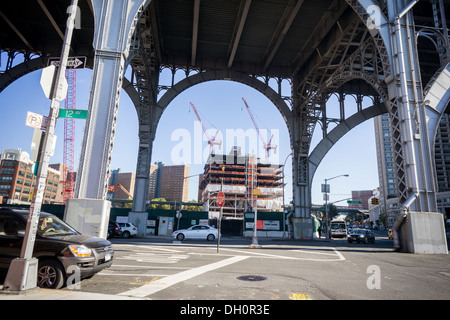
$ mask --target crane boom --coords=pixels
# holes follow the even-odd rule
[[[115,186],[109,186],[108,189],[109,192],[113,192],[117,190],[117,188],[119,188],[120,187],[122,191],[124,191],[129,197],[133,199],[133,195],[129,194],[131,193],[127,191],[129,190],[125,190],[127,189],[125,188],[120,184],[118,184],[114,187]]]
[[[192,102],[190,102],[190,104],[197,118],[201,124],[202,128],[203,131],[208,140],[209,143],[210,141],[210,139],[208,135],[204,125],[197,111],[197,110]]]
[[[197,118],[201,124],[202,128],[203,131],[208,141],[208,143],[210,146],[211,152],[212,150],[214,145],[219,145],[220,148],[222,141],[218,140],[216,140],[216,138],[219,132],[219,130],[217,130],[215,136],[213,137],[209,137],[208,135],[205,127],[196,108],[192,102],[190,102],[190,104]]]
[[[271,149],[277,150],[277,146],[275,145],[273,146],[272,144],[273,134],[272,134],[268,143],[266,145],[264,138],[261,133],[257,123],[254,117],[253,113],[246,100],[242,97],[242,99],[250,116],[253,123],[264,146],[264,148],[266,151],[266,155],[268,158]]]

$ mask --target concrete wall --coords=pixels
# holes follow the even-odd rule
[[[414,253],[433,254],[448,254],[448,252],[445,227],[443,215],[439,213],[419,212],[410,212],[403,227],[403,229],[406,235],[406,241],[404,241],[408,252]]]

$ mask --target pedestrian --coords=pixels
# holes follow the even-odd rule
[[[323,227],[319,226],[318,231],[319,238],[321,238],[321,234],[322,228]]]

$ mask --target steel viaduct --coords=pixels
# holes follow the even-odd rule
[[[139,121],[139,145],[133,206],[129,218],[139,225],[141,234],[145,231],[146,200],[153,141],[161,115],[175,97],[186,89],[206,81],[227,80],[243,83],[257,90],[270,99],[282,115],[289,131],[293,165],[294,239],[312,239],[311,200],[311,183],[316,169],[330,148],[347,132],[362,122],[384,113],[389,113],[392,123],[398,203],[400,208],[396,225],[396,247],[409,252],[446,253],[445,235],[440,234],[442,215],[437,214],[435,174],[433,152],[435,134],[441,115],[446,112],[450,99],[450,50],[448,29],[450,12],[450,2],[442,0],[169,0],[79,0],[79,27],[74,32],[70,55],[88,56],[88,67],[93,69],[88,119],[86,123],[74,197],[67,207],[105,207],[107,188],[120,92],[122,87],[134,102]],[[49,56],[58,56],[61,51],[69,0],[2,0],[0,6],[0,50],[7,53],[0,78],[0,92],[21,76],[46,66]],[[185,71],[186,78],[165,88],[159,85],[159,75],[164,68]],[[340,104],[340,119],[327,118],[327,101],[331,95],[338,95]],[[345,97],[355,97],[359,111],[348,118],[344,112]],[[312,151],[310,145],[315,125],[320,123],[324,139]],[[292,93],[287,97],[281,95],[281,83],[288,79]],[[373,106],[364,109],[361,102],[364,95],[372,98]],[[131,79],[124,78],[126,68],[132,68]],[[331,120],[339,124],[332,130],[327,129]],[[13,62],[23,56],[23,64]]]

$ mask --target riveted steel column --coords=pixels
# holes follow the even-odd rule
[[[294,212],[293,221],[294,239],[312,239],[313,225],[310,214],[311,204],[311,186],[309,176],[309,159],[308,155],[311,139],[311,120],[309,117],[310,110],[300,103],[299,97],[293,89],[292,99],[293,97],[293,110],[291,132],[292,166],[293,196],[293,206]],[[293,80],[293,88],[296,88],[296,79]]]
[[[85,128],[74,197],[79,198],[106,199],[108,181],[119,99],[123,76],[125,59],[128,54],[130,37],[136,24],[137,14],[151,1],[139,0],[117,0],[113,1],[99,0],[93,0],[95,23],[95,31],[93,44],[95,51],[95,57],[90,95],[88,107],[89,113]]]
[[[407,175],[406,179],[409,193],[419,195],[416,201],[412,204],[411,209],[415,211],[437,212],[436,195],[436,189],[433,176],[433,166],[428,136],[427,123],[424,110],[422,87],[418,68],[419,64],[414,33],[412,14],[409,10],[414,2],[405,7],[404,1],[395,1],[389,8],[389,16],[393,23],[391,27],[391,46],[394,51],[392,55],[395,62],[393,67],[396,75],[394,82],[391,86],[390,97],[396,100],[399,107],[399,113]]]

